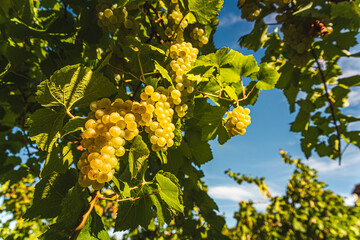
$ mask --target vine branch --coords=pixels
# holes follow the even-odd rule
[[[333,107],[333,102],[331,101],[329,93],[326,82],[326,78],[324,72],[321,67],[321,65],[317,56],[313,48],[311,46],[311,52],[314,58],[320,73],[320,74],[323,84],[325,92],[325,95],[329,104],[330,110],[331,110],[331,114],[333,121],[334,126],[335,124],[335,128],[337,133],[337,137],[339,144],[338,148],[339,160],[339,165],[341,165],[341,154],[342,156],[341,149],[341,135],[338,124],[337,123],[334,106]]]
[[[100,197],[100,191],[98,190],[92,194],[92,200],[91,200],[88,208],[84,215],[83,214],[82,219],[80,223],[77,228],[76,228],[74,233],[71,239],[72,240],[76,240],[82,229],[84,227],[87,220],[96,203]]]
[[[153,7],[147,1],[144,5],[146,12],[145,12],[140,8],[138,9],[142,12],[147,16],[150,22],[151,28],[152,34],[151,32],[151,37],[154,36],[155,36],[159,43],[162,44],[164,43],[164,40],[163,40],[158,32],[156,24],[157,23],[152,17],[150,12],[150,8]]]

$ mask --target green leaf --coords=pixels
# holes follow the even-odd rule
[[[60,153],[60,146],[55,146],[52,150],[52,152],[48,154],[47,158],[43,167],[40,174],[41,177],[45,177],[52,174],[54,172],[61,173],[65,173],[69,167],[72,162],[73,159],[71,159],[71,162],[66,160],[63,156],[65,156],[62,154],[64,154],[68,155],[71,150],[66,145],[63,150],[63,153],[65,149],[65,153],[61,154]]]
[[[83,228],[80,232],[77,239],[80,240],[110,240],[109,234],[108,233],[102,221],[101,217],[97,214],[95,210],[93,210],[89,216]]]
[[[152,205],[153,205],[151,199],[148,197],[143,197],[135,201],[127,201],[119,202],[119,207],[117,212],[117,216],[115,222],[115,231],[123,231],[129,229],[134,229],[140,225],[144,227],[148,226],[153,216],[151,209]],[[148,188],[147,184],[137,192],[136,197],[139,197],[154,193]]]
[[[360,86],[360,75],[356,75],[354,76],[343,78],[338,79],[339,86],[340,85],[346,85],[344,86],[349,87]]]
[[[270,90],[274,88],[280,76],[278,72],[272,68],[266,63],[263,63],[259,65],[260,69],[255,75],[258,80],[257,84],[256,82],[256,87],[260,90]]]
[[[73,234],[75,229],[80,222],[85,210],[89,203],[84,198],[89,195],[83,190],[84,189],[77,184],[68,191],[66,196],[63,200],[61,204],[61,208],[57,206],[61,212],[58,216],[55,223],[50,225],[48,231],[43,234],[40,238],[45,240],[62,239],[69,239]]]
[[[46,107],[55,106],[63,106],[68,111],[75,107],[88,104],[92,101],[96,100],[101,97],[107,97],[113,94],[117,91],[114,85],[104,76],[100,73],[94,72],[89,68],[78,65],[70,65],[72,66],[67,66],[55,72],[50,78],[50,80],[46,80],[40,83],[36,95],[39,103]]]
[[[302,232],[306,232],[306,228],[304,227],[303,223],[299,221],[295,218],[293,219],[293,223],[292,223],[295,230]]]
[[[216,17],[222,8],[222,6],[224,1],[222,0],[189,0],[189,9],[196,17],[199,23],[206,25],[206,24],[210,23],[211,20]]]
[[[235,91],[232,87],[228,86],[226,86],[223,90],[227,93],[230,98],[230,99],[235,100],[239,99],[238,98],[238,97]]]
[[[66,114],[63,112],[59,113],[47,108],[39,109],[32,114],[29,121],[30,127],[29,131],[30,139],[35,142],[40,150],[51,152],[52,148],[54,144],[60,136],[60,131],[63,126],[63,121]]]
[[[293,13],[293,15],[294,15],[298,14],[307,10],[311,9],[311,8],[313,4],[313,2],[311,2],[309,3],[305,5],[305,4],[299,7],[299,8],[300,9]]]
[[[229,54],[231,60],[226,67],[221,68],[220,74],[223,79],[224,82],[228,83],[232,83],[237,82],[241,80],[241,77],[245,78],[249,76],[254,73],[259,71],[259,68],[255,59],[252,55],[246,56],[245,56],[238,52],[231,50]]]
[[[89,118],[83,117],[76,117],[71,119],[64,125],[64,126],[62,130],[62,136],[60,137],[63,137],[71,133],[78,131],[83,131],[85,127],[85,124],[88,119]]]
[[[160,192],[159,194],[162,200],[169,206],[179,212],[183,212],[184,211],[184,207],[183,206],[180,202],[180,191],[179,186],[172,181],[167,177],[166,177],[162,174],[158,173],[155,177],[156,183],[158,184]]]
[[[59,207],[66,195],[69,189],[74,186],[77,181],[77,176],[75,171],[69,171],[64,174],[60,174],[55,172],[41,179],[41,181],[36,184],[33,202],[31,207],[28,209],[23,217],[26,219],[32,219],[37,217],[42,218],[54,218],[58,216],[61,212],[61,208]]]
[[[257,51],[261,46],[262,48],[264,44],[269,38],[267,34],[268,27],[267,26],[262,19],[260,21],[256,21],[256,22],[253,29],[250,33],[239,38],[239,42],[240,46]]]
[[[160,151],[156,152],[156,154],[160,160],[161,164],[167,164],[167,153],[163,151]]]
[[[196,61],[196,66],[202,65],[209,66],[215,66],[218,68],[220,68],[233,60],[234,55],[232,53],[230,56],[229,52],[229,48],[225,47],[222,48],[215,52],[217,53],[212,53],[205,55],[200,56]]]
[[[194,67],[186,74],[186,75],[189,80],[195,81],[199,83],[199,82],[203,81],[207,81],[210,79],[208,79],[213,73],[215,69],[213,66],[209,65],[199,65]]]
[[[131,174],[132,178],[135,178],[137,174],[143,165],[145,160],[149,157],[150,152],[146,144],[142,139],[142,137],[138,135],[134,138],[130,148],[129,157],[128,159],[129,163],[129,170]]]
[[[167,70],[163,67],[156,61],[154,61],[155,63],[155,68],[161,75],[163,77],[173,86],[173,83],[171,79]]]
[[[215,139],[219,132],[220,131],[224,128],[223,123],[223,117],[225,114],[227,110],[227,108],[222,107],[212,106],[206,102],[202,101],[197,101],[198,106],[197,106],[195,110],[200,119],[197,125],[201,127],[201,141],[206,141],[210,140]],[[201,104],[206,105],[201,110],[199,106]]]
[[[213,159],[213,157],[209,143],[206,141],[202,141],[201,138],[201,133],[194,129],[185,132],[185,141],[186,141],[191,153],[194,158],[195,162],[195,164],[199,166]]]
[[[174,136],[174,146],[177,147],[181,145],[182,139],[183,138],[182,133],[182,123],[180,118],[176,121],[175,125]]]

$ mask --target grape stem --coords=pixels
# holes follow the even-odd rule
[[[74,118],[76,117],[72,114],[71,113],[68,109],[66,112],[69,117],[73,119]]]
[[[125,74],[126,74],[130,75],[136,79],[136,80],[141,81],[141,79],[137,77],[133,74],[131,72],[127,72],[121,69],[110,64],[108,65],[113,68],[114,68],[114,69],[119,71]]]
[[[176,33],[182,22],[185,18],[189,12],[186,12],[183,16],[180,22],[179,23],[176,27],[173,34],[172,34],[170,38],[172,39]]]
[[[149,39],[148,42],[150,42],[153,36],[155,36],[159,43],[162,44],[164,43],[164,40],[163,40],[158,32],[157,25],[156,27],[156,22],[152,17],[150,13],[151,3],[150,5],[147,1],[144,5],[146,12],[144,12],[140,7],[139,9],[141,12],[147,16],[150,22],[151,28],[152,33],[151,34]]]
[[[155,8],[150,4],[149,3],[149,8],[157,15],[158,19],[154,21],[156,22],[155,23],[161,22],[160,23],[164,30],[166,29],[166,25],[163,19],[159,13],[156,8]]]
[[[94,207],[99,198],[101,197],[100,192],[98,189],[97,191],[92,194],[92,200],[91,200],[87,210],[82,217],[82,219],[80,223],[77,228],[76,228],[74,233],[71,239],[72,240],[76,240],[82,229],[85,225],[86,222]]]
[[[120,202],[129,201],[135,201],[140,199],[143,198],[153,195],[160,193],[160,191],[156,191],[158,192],[154,192],[149,194],[143,195],[139,197],[133,197],[121,199],[117,199],[117,195],[115,195],[115,196],[111,198],[100,196],[99,199],[104,200]]]
[[[219,99],[231,102],[238,104],[238,103],[247,99],[254,89],[256,85],[255,84],[249,92],[247,93],[249,94],[245,94],[245,90],[244,86],[242,86],[243,88],[243,95],[244,97],[240,99],[236,100],[234,100],[227,98],[223,97],[220,95],[215,94],[211,93],[208,93],[197,90],[196,91],[201,94],[205,97],[209,96],[218,98]]]
[[[341,160],[342,156],[341,149],[341,136],[339,128],[337,122],[335,112],[335,110],[329,94],[326,82],[326,78],[324,72],[321,67],[321,65],[317,56],[313,48],[311,46],[311,52],[314,58],[318,68],[323,84],[325,92],[325,95],[329,104],[330,110],[331,110],[331,114],[333,121],[333,125],[334,123],[337,134],[338,142],[339,145],[337,150],[339,155],[339,165],[341,165]]]

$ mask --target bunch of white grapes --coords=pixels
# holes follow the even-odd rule
[[[181,101],[180,97],[181,93],[175,89],[160,87],[155,91],[154,87],[149,85],[145,87],[144,92],[140,95],[142,103],[146,103],[147,108],[147,112],[151,117],[151,121],[147,122],[145,130],[149,135],[149,139],[152,145],[152,150],[156,152],[161,150],[162,151],[166,151],[170,147],[174,145],[174,136],[175,125],[172,123],[174,112],[173,108],[174,104],[179,104]]]
[[[190,34],[190,36],[193,40],[194,44],[194,46],[202,47],[202,46],[207,44],[209,40],[204,29],[196,27],[195,27]]]
[[[168,18],[168,23],[166,31],[165,29],[165,34],[170,37],[171,36],[175,36],[176,42],[180,43],[184,41],[184,37],[183,33],[185,29],[188,25],[188,23],[184,16],[181,12],[177,0],[172,0],[171,2],[172,4],[169,11]]]
[[[139,134],[138,126],[135,120],[135,116],[132,112],[133,106],[133,101],[124,101],[121,99],[116,99],[112,104],[109,98],[105,98],[91,103],[90,106],[91,113],[89,115],[89,119],[85,125],[86,130],[82,133],[83,139],[80,144],[87,150],[82,155],[76,166],[80,169],[79,184],[84,187],[92,186],[95,189],[101,189],[104,185],[104,184],[112,179],[114,173],[114,169],[118,163],[117,157],[121,157],[125,154],[125,150],[124,146],[126,142],[131,140]]]
[[[246,129],[249,124],[250,126],[251,121],[251,117],[249,116],[250,112],[250,109],[241,107],[242,106],[239,106],[235,108],[234,107],[233,111],[229,111],[227,114],[228,119],[225,125],[231,137],[232,136],[239,135],[243,135],[246,133]]]

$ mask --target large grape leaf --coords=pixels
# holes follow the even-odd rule
[[[89,68],[78,65],[69,65],[55,72],[50,78],[50,80],[46,80],[40,83],[36,93],[38,102],[46,107],[57,106],[63,106],[68,111],[77,106],[88,104],[92,101],[102,97],[107,97],[113,94],[117,91],[114,85],[104,76],[98,72],[94,72]]]
[[[196,118],[201,119],[198,121],[198,125],[201,129],[201,140],[203,141],[214,140],[219,134],[219,141],[222,144],[227,141],[229,137],[226,130],[223,125],[223,117],[227,110],[228,109],[220,106],[214,106],[210,105],[207,101],[200,99],[196,101],[196,106],[195,110],[196,114]]]
[[[117,216],[115,224],[115,231],[121,231],[129,229],[133,229],[140,225],[140,226],[147,227],[151,220],[153,216],[151,209],[152,205],[151,199],[144,195],[152,194],[157,191],[148,186],[144,185],[140,190],[135,193],[135,197],[145,196],[137,200],[133,201],[129,201],[119,202],[119,207],[117,212]]]
[[[136,177],[137,174],[143,165],[145,160],[149,157],[150,152],[145,142],[143,141],[141,136],[138,136],[134,138],[130,148],[128,160],[129,162],[129,168],[132,178]]]
[[[196,165],[199,166],[213,159],[213,157],[211,149],[209,143],[206,141],[202,141],[201,138],[201,133],[198,129],[198,126],[195,125],[195,126],[187,131],[186,131],[184,139],[192,155]]]
[[[205,55],[200,56],[197,60],[195,65],[198,66],[205,65],[205,66],[209,65],[211,66],[215,66],[218,68],[220,68],[227,64],[231,62],[234,55],[229,55],[229,48],[225,47],[224,47],[213,53],[212,53]]]
[[[268,67],[267,63],[261,63],[259,67],[260,67],[259,71],[255,74],[254,78],[258,79],[258,83],[257,81],[256,86],[259,90],[270,90],[274,88],[279,78],[279,73],[275,70],[269,66]]]
[[[216,17],[222,8],[224,0],[190,0],[188,1],[189,5],[189,9],[196,17],[199,23],[206,25],[207,24],[214,18]]]
[[[158,185],[160,191],[159,195],[164,202],[171,208],[179,212],[183,212],[184,208],[180,201],[180,187],[178,183],[174,183],[170,178],[160,173],[157,173],[155,177],[156,182]],[[170,177],[174,178],[174,174],[173,176],[172,173]]]
[[[158,172],[152,181],[156,184],[147,185],[147,184],[136,190],[132,191],[132,197],[136,199],[122,202],[119,203],[118,213],[115,224],[115,231],[120,231],[129,229],[133,229],[139,226],[147,227],[153,217],[156,217],[160,225],[164,223],[169,223],[172,218],[172,216],[180,212],[183,212],[184,208],[182,204],[182,194],[176,177],[169,173]]]
[[[93,210],[89,216],[83,228],[78,236],[77,240],[110,240],[109,234],[108,233],[105,228],[101,218],[97,213]]]
[[[267,35],[268,26],[267,28],[267,26],[262,19],[257,21],[256,22],[253,29],[249,34],[243,35],[243,36],[239,38],[239,45],[247,48],[256,51],[261,47],[263,47],[264,43],[270,38]]]
[[[65,152],[66,153],[60,154],[60,146],[56,144],[55,143],[55,147],[52,149],[51,153],[48,153],[47,156],[45,163],[41,171],[40,175],[41,177],[45,177],[52,174],[53,172],[62,173],[66,172],[72,162],[73,159],[71,157],[71,161],[69,161],[70,159],[68,155],[73,155],[70,151],[72,150],[66,147],[63,149],[69,149]],[[64,155],[66,154],[67,158],[65,159]]]
[[[71,119],[64,125],[61,134],[62,132],[61,137],[63,137],[68,134],[78,131],[80,131],[84,130],[85,124],[88,119],[89,118],[83,117],[75,117]]]
[[[58,216],[55,223],[50,225],[48,231],[41,235],[40,239],[47,240],[51,240],[58,239],[56,240],[69,239],[73,234],[75,229],[81,220],[81,216],[83,215],[88,203],[84,198],[89,195],[77,184],[69,190],[61,203],[61,208],[57,206],[61,212]]]
[[[252,55],[246,56],[245,56],[240,53],[233,50],[231,50],[228,55],[231,60],[227,65],[222,68],[221,69],[220,74],[223,80],[221,81],[228,83],[233,83],[241,81],[241,77],[245,78],[249,76],[254,73],[259,71],[259,68],[255,59]]]
[[[61,208],[58,207],[62,202],[66,195],[69,189],[74,186],[77,180],[77,174],[73,171],[69,171],[64,174],[59,174],[55,172],[41,179],[41,181],[36,184],[33,202],[31,207],[28,209],[23,217],[26,219],[32,219],[36,217],[45,218],[53,218],[58,216],[61,212]]]
[[[29,131],[30,139],[36,142],[37,145],[41,150],[51,152],[52,148],[54,144],[60,136],[60,131],[63,126],[63,121],[66,114],[63,112],[59,113],[47,108],[42,108],[44,109],[39,109],[31,115],[29,122],[30,127]]]

